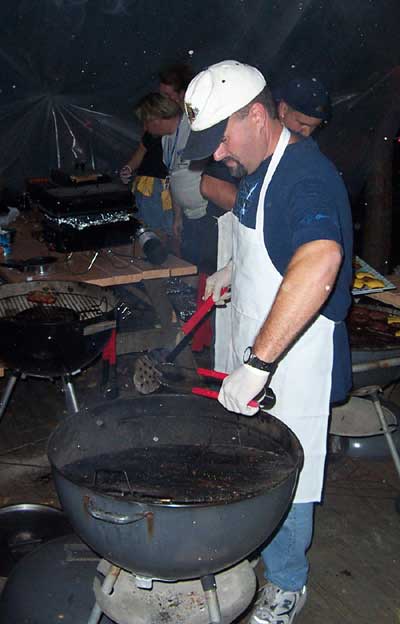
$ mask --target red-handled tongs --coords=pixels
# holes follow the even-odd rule
[[[163,386],[179,385],[179,378],[182,376],[178,370],[174,376],[173,364],[177,357],[188,344],[197,328],[216,304],[211,296],[200,305],[198,309],[189,320],[184,323],[180,329],[183,335],[179,340],[172,350],[156,349],[141,356],[135,361],[135,370],[133,378],[135,388],[142,394],[148,394],[154,392]],[[220,293],[223,294],[228,290],[225,287]]]
[[[173,362],[179,354],[187,345],[192,337],[192,335],[197,328],[210,311],[211,311],[215,304],[212,296],[210,296],[201,304],[196,312],[181,326],[180,330],[184,335],[173,349],[168,354],[165,359],[166,362]],[[228,290],[225,287],[220,293],[223,294]]]
[[[259,402],[255,399],[249,401],[248,406],[258,408],[265,410],[271,409],[275,405],[276,399],[275,395],[272,389],[267,386],[263,391]],[[197,368],[197,375],[207,378],[216,379],[222,381],[229,375],[226,373],[203,368]],[[218,399],[219,391],[217,391],[202,387],[193,387],[191,391],[193,394],[202,396],[213,399]]]

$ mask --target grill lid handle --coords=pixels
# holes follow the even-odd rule
[[[131,502],[130,504],[136,511],[138,508],[142,511],[123,515],[110,511],[103,510],[97,507],[93,501],[88,495],[84,499],[84,506],[89,515],[98,520],[119,525],[123,525],[137,522],[144,519],[148,519],[153,515],[152,512],[144,511],[142,504]]]

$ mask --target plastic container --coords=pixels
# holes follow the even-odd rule
[[[2,248],[3,254],[6,257],[10,255],[12,250],[12,244],[14,233],[15,232],[6,228],[0,228],[0,247]]]

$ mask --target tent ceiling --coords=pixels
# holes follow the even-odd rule
[[[0,6],[0,60],[2,80],[0,87],[0,174],[18,184],[27,176],[44,174],[57,165],[69,167],[77,154],[103,168],[114,171],[123,162],[139,135],[139,129],[131,113],[134,101],[156,86],[159,67],[175,61],[190,61],[195,71],[225,58],[233,58],[259,66],[273,86],[296,75],[311,75],[321,79],[330,90],[335,104],[333,122],[321,133],[320,144],[343,170],[352,190],[358,190],[368,171],[367,149],[374,139],[386,106],[400,108],[398,25],[400,21],[400,3],[396,0],[216,0],[155,0],[151,3],[140,0],[23,0],[5,0]]]

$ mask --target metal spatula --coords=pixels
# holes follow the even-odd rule
[[[163,353],[159,351],[153,354],[150,352],[138,358],[135,363],[133,380],[135,388],[142,394],[149,394],[159,389],[162,385],[167,386],[170,384],[164,378],[166,373],[162,365],[169,362],[168,373],[170,376],[174,374],[172,364],[183,349],[187,346],[195,331],[211,310],[215,304],[211,295],[181,328],[184,335],[172,350]],[[224,288],[223,292],[227,291]]]
[[[150,394],[158,390],[161,386],[177,393],[190,393],[193,386],[199,384],[199,377],[195,369],[185,367],[177,366],[173,363],[166,362],[155,364],[149,356],[144,356],[138,359],[136,364],[133,378],[135,387],[141,394]]]

